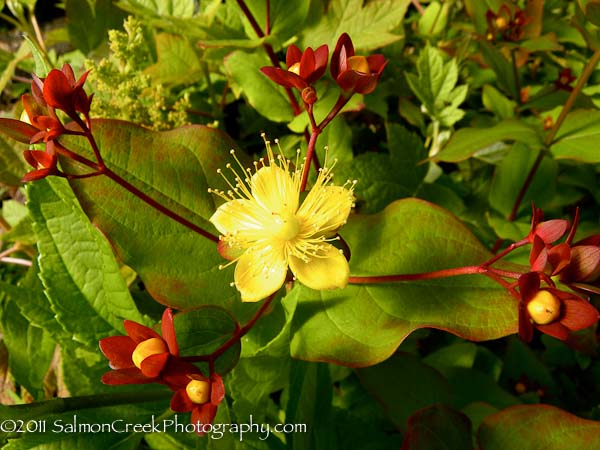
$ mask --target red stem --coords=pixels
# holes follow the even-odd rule
[[[462,275],[473,274],[478,274],[488,272],[487,268],[480,266],[467,266],[462,267],[422,273],[408,274],[385,275],[379,276],[353,276],[349,277],[348,282],[352,284],[368,284],[405,281],[412,281],[439,278],[443,278]]]

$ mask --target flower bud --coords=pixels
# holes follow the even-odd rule
[[[316,91],[312,86],[308,86],[302,90],[301,94],[303,101],[307,104],[314,104],[317,100],[317,96]]]
[[[189,382],[186,387],[186,392],[190,400],[195,404],[203,404],[208,402],[210,398],[210,384],[208,381],[198,380],[193,379]]]
[[[539,290],[537,293],[527,305],[527,310],[533,322],[539,325],[544,325],[554,322],[560,315],[561,304],[558,298],[548,291],[546,290]]]
[[[151,356],[168,352],[167,346],[163,340],[159,338],[150,338],[138,344],[132,354],[132,360],[134,364],[137,368],[141,368],[141,364],[143,360],[150,356]]]

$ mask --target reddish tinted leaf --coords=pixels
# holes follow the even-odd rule
[[[520,405],[505,409],[486,418],[481,425],[478,431],[478,439],[481,450],[506,450],[510,449],[527,450],[590,450],[598,448],[598,438],[600,434],[600,422],[582,419],[550,405]]]
[[[33,126],[22,121],[8,118],[0,118],[0,132],[4,134],[13,139],[23,143],[29,144],[31,139],[39,130]]]
[[[437,404],[418,411],[409,418],[408,423],[408,429],[404,439],[402,450],[472,450],[471,423],[469,419],[463,414],[449,407],[442,404]]]

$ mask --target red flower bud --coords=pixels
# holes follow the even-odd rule
[[[330,68],[332,77],[343,90],[356,92],[362,94],[370,94],[376,87],[382,72],[387,63],[383,55],[379,54],[371,55],[367,57],[355,55],[353,44],[351,39],[347,33],[343,33],[339,38],[332,56]]]

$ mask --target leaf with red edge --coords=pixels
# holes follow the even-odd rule
[[[478,429],[478,440],[481,450],[505,450],[509,449],[530,450],[548,449],[557,450],[595,450],[599,448],[600,422],[583,419],[550,405],[521,405],[507,408],[486,418]]]
[[[472,450],[471,423],[469,419],[463,414],[449,407],[442,404],[437,404],[418,411],[408,419],[408,429],[405,435],[402,450]]]
[[[257,309],[257,305],[243,305],[236,290],[229,285],[233,279],[233,267],[218,270],[224,261],[217,251],[217,243],[189,229],[150,206],[107,177],[100,176],[69,181],[84,210],[93,222],[108,238],[118,256],[138,273],[146,288],[157,301],[178,309],[187,309],[206,304],[218,304],[232,311],[243,320]],[[229,152],[236,145],[229,137],[216,129],[200,126],[189,126],[165,132],[154,132],[126,122],[113,120],[92,120],[92,130],[106,165],[145,194],[187,220],[217,236],[217,232],[208,220],[215,211],[218,198],[208,193],[208,188],[230,189],[216,170],[234,161]],[[92,160],[94,156],[87,141],[80,137],[66,136],[60,139],[66,147]],[[73,161],[61,158],[63,169],[68,172],[89,173],[89,169]],[[241,153],[235,155],[246,165],[247,158]]]
[[[517,302],[503,287],[481,275],[469,275],[419,281],[370,284],[352,284],[352,276],[367,276],[418,273],[484,263],[491,255],[467,228],[453,215],[438,206],[416,199],[405,199],[392,203],[379,214],[351,216],[340,233],[352,251],[350,284],[344,289],[325,291],[312,290],[297,283],[283,302],[298,302],[292,325],[291,351],[294,357],[307,360],[335,362],[354,367],[364,367],[387,359],[414,329],[429,327],[445,330],[464,338],[474,340],[493,339],[517,332]]]
[[[1,133],[17,141],[22,143],[29,144],[31,139],[39,130],[33,126],[25,122],[19,120],[7,118],[0,118],[0,133]]]

